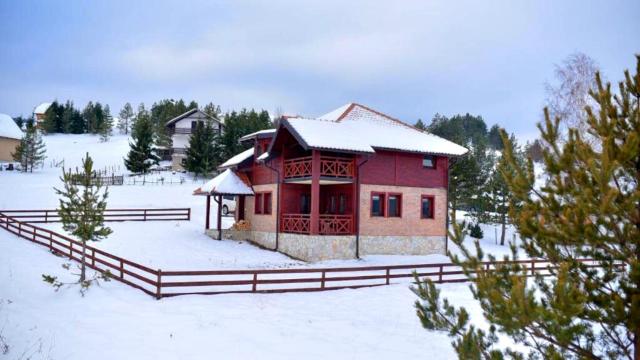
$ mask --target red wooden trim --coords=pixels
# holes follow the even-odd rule
[[[206,198],[206,210],[205,229],[208,230],[210,229],[210,195],[207,195]]]
[[[321,161],[320,152],[317,150],[312,150],[312,169],[311,190],[310,233],[314,235],[319,233],[319,224],[320,202],[320,171]]]

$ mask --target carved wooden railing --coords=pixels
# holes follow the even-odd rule
[[[328,177],[351,178],[355,177],[355,164],[353,159],[345,158],[322,156],[320,159],[320,176]],[[312,157],[308,156],[309,157],[304,157],[285,160],[284,165],[284,178],[287,179],[291,178],[310,177],[312,174]]]
[[[293,178],[306,177],[311,176],[312,172],[312,157],[304,157],[285,160],[284,165],[284,179]]]
[[[348,178],[353,178],[355,175],[355,167],[354,160],[345,158],[329,157],[324,157],[324,156],[320,158],[320,175],[323,176],[333,177]]]
[[[344,235],[353,234],[353,215],[330,215],[324,214],[319,216],[319,233],[323,235]],[[311,222],[309,214],[283,214],[281,218],[281,231],[289,233],[309,234]]]
[[[320,215],[319,232],[324,235],[346,235],[353,234],[353,219],[352,215]]]
[[[283,214],[281,218],[281,231],[290,233],[310,234],[310,214]]]

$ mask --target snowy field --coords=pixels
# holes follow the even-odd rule
[[[445,334],[425,331],[420,325],[413,308],[414,296],[405,284],[366,289],[325,292],[260,295],[249,294],[208,296],[189,296],[157,300],[115,281],[92,288],[83,299],[75,288],[63,289],[56,293],[40,279],[43,273],[70,279],[68,271],[60,267],[67,261],[49,254],[46,249],[20,239],[4,231],[0,231],[0,334],[11,348],[7,358],[27,358],[30,353],[33,359],[143,359],[260,358],[287,359],[293,358],[380,359],[422,357],[446,359],[455,357]],[[184,184],[111,186],[108,202],[110,208],[175,207],[191,207],[192,221],[133,223],[108,223],[115,231],[109,238],[93,245],[153,268],[185,270],[207,270],[229,268],[262,268],[426,263],[448,261],[445,256],[370,256],[361,260],[335,261],[307,264],[275,252],[263,250],[244,242],[212,240],[203,234],[205,198],[192,195],[193,190],[203,183],[186,175],[167,173],[175,178],[184,177]],[[44,167],[31,174],[0,172],[0,209],[40,209],[57,207],[57,197],[52,188],[60,185],[61,168],[52,166],[64,160],[65,166],[77,166],[87,150],[93,158],[97,167],[123,171],[122,160],[128,150],[128,138],[116,135],[107,143],[100,143],[98,137],[86,135],[56,135],[45,137],[48,158]],[[456,304],[470,308],[475,319],[479,314],[466,284],[441,285],[442,292]],[[483,248],[494,254],[505,254],[509,248],[495,245],[493,226],[484,226]],[[228,228],[233,222],[233,218],[225,217],[221,225]],[[46,224],[48,228],[60,229],[60,224]]]

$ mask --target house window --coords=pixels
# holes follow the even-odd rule
[[[191,124],[191,131],[192,133],[195,132],[196,129],[198,124],[198,121],[192,121]]]
[[[371,196],[371,216],[382,217],[385,215],[384,212],[384,202],[385,194],[383,193],[372,193]]]
[[[327,212],[330,214],[336,214],[337,206],[337,199],[335,195],[331,195],[328,200]]]
[[[401,213],[402,195],[400,194],[389,194],[388,197],[387,216],[390,217],[401,217]]]
[[[271,214],[272,212],[272,199],[271,192],[268,192],[263,194],[263,198],[264,202],[263,207],[263,213],[266,214]]]
[[[255,196],[255,203],[254,210],[255,214],[262,214],[263,212],[263,194],[261,193],[256,193]]]
[[[271,207],[272,200],[271,202],[272,197],[271,192],[265,192],[261,193],[255,193],[255,214],[271,214],[272,206]]]
[[[434,217],[434,196],[424,195],[421,198],[421,218],[426,219],[433,219]]]
[[[310,212],[310,194],[302,194],[300,198],[300,210],[302,214],[309,214]]]
[[[424,168],[428,168],[435,169],[436,167],[436,157],[432,155],[425,155],[423,158],[423,166]]]

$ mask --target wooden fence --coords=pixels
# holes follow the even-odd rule
[[[410,281],[415,272],[421,278],[428,278],[437,283],[448,283],[465,282],[469,280],[460,267],[451,263],[349,267],[274,269],[215,270],[207,271],[164,271],[150,268],[90,246],[86,246],[85,263],[88,267],[101,272],[109,272],[112,278],[142,291],[157,298],[197,294],[203,295],[237,293],[265,293],[304,292],[362,288],[392,284],[401,280]],[[20,212],[19,211],[0,211],[0,227],[20,237],[47,247],[52,252],[82,262],[82,244],[78,241],[50,230],[36,226],[8,214]],[[551,263],[544,260],[533,259],[517,261],[531,275],[538,273],[544,275],[554,268]],[[149,213],[166,211],[173,212],[177,209],[117,209],[131,213],[142,211]],[[506,262],[483,262],[484,270],[491,270]],[[599,267],[597,262],[587,259],[579,260],[589,267]],[[114,221],[129,221],[121,217]],[[22,211],[30,214],[38,211]],[[133,221],[140,220],[132,216]],[[43,212],[52,210],[39,210]]]
[[[191,208],[160,208],[158,209],[106,209],[104,213],[105,221],[189,221],[191,217]],[[45,210],[0,210],[0,214],[4,214],[13,219],[23,223],[45,223],[60,222],[60,217],[57,209],[49,209]]]

